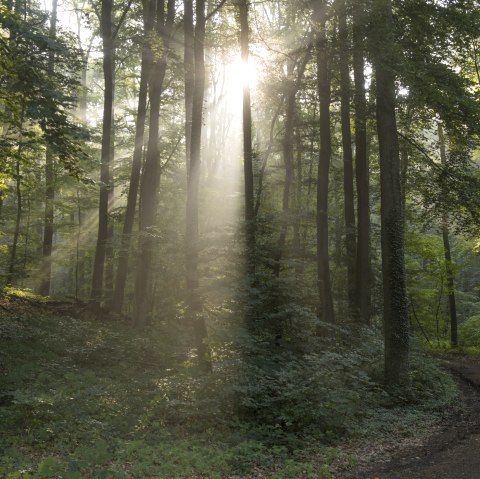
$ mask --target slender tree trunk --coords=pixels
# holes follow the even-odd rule
[[[188,318],[193,323],[199,366],[206,371],[211,369],[210,351],[206,343],[207,337],[207,328],[205,319],[202,315],[203,307],[202,300],[199,289],[199,275],[198,271],[199,253],[199,190],[201,163],[201,145],[203,118],[203,106],[205,87],[205,68],[204,47],[206,19],[205,14],[205,0],[196,0],[196,22],[194,32],[194,81],[192,95],[192,108],[190,146],[190,156],[187,189],[186,222],[186,275]]]
[[[408,381],[409,359],[409,330],[404,257],[404,237],[400,174],[399,146],[395,110],[395,61],[392,12],[391,0],[375,0],[374,17],[376,21],[374,28],[374,60],[376,87],[376,111],[380,161],[382,265],[383,283],[385,351],[385,382],[390,385],[402,384]]]
[[[109,206],[111,182],[110,173],[110,168],[113,157],[113,143],[112,139],[113,129],[114,85],[114,52],[112,32],[112,0],[102,0],[101,21],[100,25],[103,44],[103,69],[105,86],[104,91],[104,102],[102,136],[100,183],[99,212],[99,224],[92,279],[91,299],[98,304],[102,300],[105,262],[107,243],[109,235]]]
[[[255,217],[254,204],[254,183],[253,160],[252,124],[251,101],[250,85],[246,79],[243,85],[243,145],[244,165],[245,199],[245,220],[247,224],[247,237],[255,234],[252,228],[248,225],[253,222]],[[247,0],[239,0],[240,35],[241,58],[244,65],[248,65],[249,59],[249,32],[248,5]],[[254,238],[250,240],[254,241]]]
[[[54,204],[55,190],[54,159],[53,153],[50,147],[47,146],[45,170],[46,178],[45,204],[43,246],[42,251],[43,260],[42,265],[41,282],[39,290],[40,294],[47,296],[50,294],[51,270],[51,259],[53,243]]]
[[[22,202],[21,179],[21,172],[20,159],[22,151],[22,148],[20,144],[18,151],[15,167],[15,186],[17,206],[15,225],[10,257],[10,261],[6,284],[10,286],[13,282],[15,275],[15,270],[16,256],[19,236],[20,234],[20,229],[22,213]]]
[[[85,124],[87,120],[86,116],[87,112],[88,100],[87,75],[88,71],[88,55],[84,55],[84,63],[82,67],[81,78],[80,92],[79,105],[79,118],[82,123]]]
[[[43,260],[41,281],[39,293],[46,296],[50,294],[51,270],[51,259],[53,243],[54,210],[55,188],[54,155],[51,147],[47,145],[46,152],[45,175],[46,180],[44,226],[43,247]],[[57,20],[57,6],[58,0],[53,0],[52,5],[49,36],[53,39],[56,37]],[[52,52],[49,57],[48,68],[49,73],[52,77],[54,73],[55,58]]]
[[[148,81],[151,71],[151,56],[148,51],[148,47],[145,43],[143,48],[137,114],[135,136],[135,142],[126,210],[122,234],[121,245],[118,263],[114,293],[112,303],[112,310],[117,313],[121,313],[123,305],[125,288],[127,276],[131,241],[139,188],[141,172],[147,110]],[[153,29],[153,19],[149,16],[148,12],[144,12],[144,28],[146,34]],[[144,42],[147,41],[145,37]]]
[[[31,211],[31,199],[29,195],[26,199],[27,205],[27,215],[25,229],[25,239],[24,243],[23,262],[22,280],[21,283],[23,289],[24,283],[25,274],[27,269],[28,253],[28,248],[30,236]]]
[[[301,219],[302,197],[303,169],[302,131],[301,127],[298,123],[298,114],[297,117],[297,126],[295,132],[296,156],[296,169],[295,186],[294,201],[295,219],[293,227],[293,249],[294,257],[297,262],[295,269],[296,273],[300,275],[304,272],[304,267],[302,253],[303,244],[301,240],[300,228],[302,223]]]
[[[365,88],[364,33],[364,15],[363,11],[364,5],[359,0],[355,0],[353,16],[353,63],[355,91],[354,95],[355,115],[355,159],[357,194],[357,214],[358,220],[357,235],[356,276],[355,288],[356,294],[356,310],[359,323],[370,324],[371,298],[370,230],[369,173],[369,169],[367,149],[367,109]]]
[[[352,148],[352,138],[350,120],[350,110],[351,88],[349,64],[350,64],[350,49],[348,36],[347,23],[346,0],[339,0],[338,11],[340,51],[340,84],[341,106],[341,120],[344,173],[344,209],[346,244],[347,276],[347,288],[350,317],[354,317],[356,309],[356,235],[354,193],[353,157]]]
[[[294,149],[294,125],[296,110],[296,99],[306,67],[311,55],[310,48],[305,56],[297,67],[297,75],[291,82],[286,101],[285,120],[283,143],[282,147],[285,170],[285,179],[282,203],[283,219],[280,235],[277,244],[277,251],[275,260],[274,273],[276,277],[279,277],[280,271],[280,263],[283,255],[288,229],[288,214],[290,210],[290,201],[291,191],[294,185],[295,172]],[[293,70],[289,73],[293,76]]]
[[[104,293],[105,299],[109,307],[111,307],[114,293],[114,247],[113,243],[114,235],[114,222],[109,216],[108,221],[107,238],[105,252],[105,270]],[[108,193],[108,213],[113,209],[114,201],[114,189],[113,176],[112,176]],[[110,170],[113,171],[113,164]],[[112,139],[113,141],[113,134]]]
[[[150,311],[152,289],[151,284],[151,273],[153,256],[154,240],[152,233],[156,219],[161,170],[160,162],[159,137],[159,122],[161,98],[161,94],[167,66],[167,55],[174,16],[174,0],[168,0],[167,7],[167,17],[165,21],[165,0],[158,0],[155,5],[155,0],[150,0],[149,9],[149,15],[156,18],[156,25],[157,33],[163,41],[164,49],[160,57],[154,58],[149,88],[150,106],[149,131],[147,151],[140,190],[140,226],[139,255],[136,268],[133,314],[134,323],[140,326],[145,325]],[[152,50],[152,56],[156,52]]]
[[[76,247],[75,270],[75,299],[79,299],[79,279],[80,273],[81,253],[81,241],[82,219],[82,213],[81,209],[80,196],[77,188],[77,208],[78,220],[76,238]]]
[[[195,76],[194,67],[195,63],[194,52],[194,23],[193,0],[184,0],[184,61],[185,101],[185,114],[186,118],[185,123],[186,160],[187,170],[187,175],[190,174],[190,153],[192,126],[193,90],[194,92]]]
[[[449,230],[448,225],[449,222],[447,213],[444,213],[442,219],[442,234],[444,249],[445,264],[448,293],[448,298],[450,321],[450,338],[451,346],[454,347],[458,346],[458,330],[456,304],[455,291],[455,277],[453,269]],[[441,160],[443,166],[445,167],[447,162],[446,145],[443,129],[441,124],[438,124],[438,134],[440,146]]]
[[[315,14],[319,30],[316,42],[318,87],[320,110],[320,151],[318,163],[317,188],[317,218],[316,222],[317,232],[317,264],[319,304],[319,316],[322,321],[329,322],[335,322],[333,301],[331,287],[329,253],[328,206],[329,175],[331,155],[330,106],[330,88],[328,48],[326,30],[326,2],[318,0],[315,3]]]
[[[251,96],[250,85],[245,78],[243,86],[242,115],[243,139],[244,192],[244,206],[246,245],[246,261],[247,273],[250,283],[254,285],[256,268],[255,262],[256,250],[255,200],[254,185],[253,147],[252,134],[252,123]],[[237,5],[239,10],[240,36],[240,44],[242,64],[248,65],[250,52],[249,43],[249,7],[248,0],[239,0]],[[250,316],[249,312],[246,316]]]

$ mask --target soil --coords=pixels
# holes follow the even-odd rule
[[[480,362],[466,357],[443,358],[443,365],[451,371],[459,385],[465,408],[455,415],[444,420],[437,432],[433,435],[423,444],[417,444],[406,449],[402,448],[387,462],[363,465],[343,477],[350,479],[480,479]]]

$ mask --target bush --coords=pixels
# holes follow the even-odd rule
[[[328,439],[349,431],[369,407],[380,388],[375,379],[381,362],[382,344],[371,336],[365,335],[365,341],[356,347],[299,355],[295,355],[286,351],[273,353],[260,357],[245,365],[246,369],[243,380],[238,387],[241,408],[247,416],[263,426],[277,442],[282,433],[287,441],[289,434],[298,435],[312,434]]]
[[[469,318],[462,323],[459,328],[459,342],[461,346],[468,346],[466,347],[475,346],[480,346],[480,315],[474,315]]]

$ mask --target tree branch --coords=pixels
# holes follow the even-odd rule
[[[206,22],[207,21],[215,15],[223,6],[227,1],[228,0],[221,0],[219,4],[205,17]]]
[[[112,38],[113,42],[115,40],[119,31],[130,9],[133,2],[133,0],[129,0],[123,11],[118,23],[113,33]]]

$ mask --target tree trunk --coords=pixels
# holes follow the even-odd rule
[[[276,277],[279,277],[280,271],[280,263],[283,255],[288,229],[288,214],[290,210],[290,198],[295,176],[294,145],[294,123],[296,111],[296,97],[299,90],[304,73],[311,54],[310,48],[302,61],[297,67],[297,74],[295,78],[291,80],[286,100],[284,133],[282,150],[285,169],[285,178],[282,205],[283,217],[281,230],[277,245],[277,250],[275,260],[274,273]],[[293,76],[294,72],[292,71],[288,73]]]
[[[112,310],[117,313],[121,313],[123,305],[125,288],[127,276],[131,241],[139,188],[141,172],[147,110],[148,81],[151,71],[151,56],[148,51],[147,40],[147,34],[153,29],[153,19],[146,10],[144,13],[144,27],[145,35],[142,56],[136,125],[135,136],[135,141],[132,164],[129,188],[118,263],[117,270],[114,293],[112,301]]]
[[[31,199],[28,195],[26,199],[27,205],[27,215],[25,229],[25,238],[24,245],[23,260],[22,279],[21,283],[22,289],[24,286],[24,281],[27,268],[28,254],[28,248],[30,236],[31,211]]]
[[[445,264],[448,293],[448,297],[450,321],[450,342],[452,347],[458,346],[458,330],[456,304],[455,291],[455,277],[453,269],[449,230],[448,225],[448,216],[445,212],[442,218],[442,234],[444,249]],[[445,167],[447,162],[446,147],[445,139],[443,129],[441,124],[438,124],[438,134],[440,146],[441,160],[443,166]]]
[[[76,236],[76,247],[75,270],[75,299],[79,299],[80,273],[80,269],[81,259],[81,242],[82,220],[82,214],[79,191],[77,187],[76,197],[77,201],[77,210],[78,220]]]
[[[301,219],[302,211],[302,194],[303,172],[303,161],[302,138],[302,129],[298,122],[298,114],[297,117],[297,124],[295,132],[296,154],[296,171],[295,186],[294,201],[295,219],[293,227],[293,251],[294,257],[297,262],[295,268],[296,273],[299,275],[303,274],[304,268],[303,256],[302,251],[304,247],[304,243],[302,241],[300,228],[302,223]]]
[[[375,9],[373,13],[376,20],[374,31],[374,60],[376,87],[376,109],[380,164],[381,208],[381,230],[384,318],[385,352],[385,380],[388,385],[404,384],[408,381],[409,359],[409,329],[404,257],[404,237],[402,199],[401,195],[399,147],[395,111],[395,57],[391,0],[375,0]]]
[[[18,149],[18,154],[15,166],[15,186],[17,205],[14,234],[11,249],[9,269],[6,282],[7,285],[12,285],[15,275],[15,271],[16,255],[20,230],[22,211],[22,202],[21,179],[21,174],[20,159],[22,151],[21,144]]]
[[[345,0],[339,0],[338,11],[340,51],[340,84],[341,106],[341,120],[344,173],[343,184],[344,182],[344,209],[346,244],[347,276],[347,288],[350,317],[354,317],[356,308],[356,274],[355,270],[356,264],[356,234],[354,196],[353,156],[352,149],[352,139],[350,121],[350,105],[351,91],[349,66],[350,52],[348,36],[346,4]]]
[[[195,80],[195,76],[194,67],[195,63],[194,52],[194,23],[193,0],[184,0],[184,70],[185,92],[185,114],[186,118],[185,123],[186,162],[187,168],[187,175],[190,175],[190,149],[191,143],[192,121],[193,95]]]
[[[316,221],[317,235],[317,264],[319,303],[319,316],[322,321],[334,323],[335,319],[331,285],[329,256],[328,207],[329,174],[331,155],[330,106],[330,88],[328,48],[326,30],[326,2],[318,0],[315,3],[315,12],[319,30],[316,42],[318,86],[320,113],[320,151],[318,163],[317,186],[317,217]]]
[[[161,94],[167,66],[167,55],[174,16],[174,0],[168,0],[168,10],[167,17],[165,21],[165,0],[159,0],[155,6],[155,0],[150,0],[149,15],[156,19],[156,32],[163,41],[164,49],[160,57],[154,58],[149,88],[150,106],[149,131],[147,151],[140,190],[140,221],[139,256],[137,261],[136,270],[133,312],[134,323],[139,326],[145,325],[150,312],[151,298],[151,272],[153,256],[154,240],[152,233],[156,219],[161,170],[160,164],[159,135],[159,122]],[[155,56],[155,50],[150,53]]]
[[[244,186],[244,206],[246,245],[246,260],[247,272],[251,285],[255,280],[255,260],[256,240],[254,186],[253,148],[252,135],[252,124],[251,97],[250,86],[247,79],[244,79],[243,89],[242,112],[243,144]],[[238,5],[239,10],[240,38],[241,57],[244,67],[248,66],[249,58],[249,9],[248,0],[239,0]]]
[[[109,206],[111,182],[110,175],[110,168],[113,157],[113,143],[112,139],[113,129],[114,85],[114,51],[112,33],[112,0],[102,0],[101,21],[100,26],[103,44],[103,49],[104,97],[103,120],[102,133],[101,162],[99,208],[99,224],[92,279],[91,299],[98,304],[103,298],[103,285],[106,251],[109,234]]]
[[[207,329],[205,319],[202,315],[203,307],[202,300],[199,289],[199,275],[198,271],[199,253],[199,188],[201,164],[201,144],[203,120],[203,106],[205,87],[205,68],[204,47],[206,18],[205,17],[205,0],[196,0],[196,20],[194,32],[194,81],[192,95],[192,108],[190,146],[190,156],[187,189],[186,222],[186,274],[188,319],[193,325],[199,366],[206,371],[211,370],[211,362],[210,351],[206,343],[207,335]]]
[[[354,96],[355,114],[355,159],[357,194],[357,214],[358,220],[357,235],[356,276],[355,288],[356,294],[356,312],[358,321],[363,324],[370,324],[371,298],[370,230],[369,179],[369,169],[367,149],[367,111],[365,87],[364,36],[364,15],[362,2],[356,0],[354,4],[353,21],[353,64],[355,92]]]
[[[51,260],[53,241],[54,211],[55,186],[54,157],[51,147],[47,145],[46,151],[45,174],[45,205],[44,224],[43,247],[43,256],[41,276],[41,282],[39,290],[40,294],[47,296],[50,294],[51,270]],[[57,17],[57,6],[58,0],[53,0],[52,5],[49,36],[53,39],[56,37]],[[53,52],[49,56],[48,68],[49,74],[53,77],[55,60]]]
[[[253,222],[255,217],[254,204],[254,185],[253,162],[252,129],[251,96],[249,81],[245,79],[243,86],[243,144],[244,166],[245,196],[245,219],[248,224]],[[244,66],[248,65],[249,59],[249,31],[248,8],[247,0],[240,0],[239,4],[240,34],[241,60]]]

